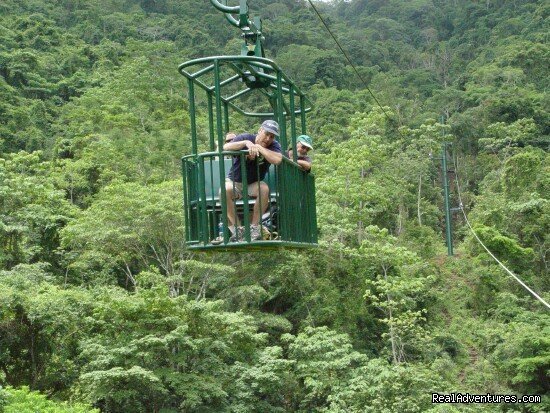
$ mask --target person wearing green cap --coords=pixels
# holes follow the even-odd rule
[[[308,152],[313,149],[312,143],[312,139],[307,135],[301,135],[296,138],[296,148],[297,162],[301,168],[305,171],[310,171],[312,162],[311,158],[308,156]],[[286,155],[292,160],[293,158],[293,151],[290,147]]]

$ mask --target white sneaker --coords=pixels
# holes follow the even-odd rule
[[[240,226],[238,227],[230,227],[230,230],[232,234],[230,238],[229,237],[229,242],[239,242],[243,240],[244,232],[244,227]]]
[[[251,225],[250,230],[251,241],[257,240],[261,240],[262,238],[261,231],[261,227],[258,225]]]
[[[212,240],[211,239],[211,244],[214,245],[219,245],[223,243],[224,241],[224,240],[223,236],[219,236]]]

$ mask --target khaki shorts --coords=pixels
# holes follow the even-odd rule
[[[242,199],[243,197],[243,186],[242,182],[237,182],[233,181],[229,178],[226,178],[225,181],[226,183],[230,183],[232,184],[234,189],[233,193],[234,193],[233,199],[238,200]],[[258,196],[255,194],[251,194],[252,185],[248,185],[248,194],[250,198],[255,198]],[[256,184],[258,183],[253,183]]]

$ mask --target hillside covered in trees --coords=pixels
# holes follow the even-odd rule
[[[367,84],[360,81],[305,0],[249,0],[251,14],[263,17],[267,57],[274,59],[314,102],[308,132],[313,138],[320,247],[301,251],[204,254],[187,250],[184,245],[180,160],[191,148],[186,82],[176,69],[181,62],[203,56],[240,53],[240,35],[207,0],[1,0],[0,5],[0,411],[74,413],[276,412],[377,413],[426,412],[546,412],[550,410],[550,312],[501,268],[477,242],[459,210],[453,216],[455,256],[446,256],[440,158],[442,141],[452,142],[451,204],[456,208],[461,204],[479,238],[509,269],[550,302],[550,103],[548,90],[550,3],[538,0],[335,0],[315,3]],[[432,393],[542,395],[542,403],[432,404]],[[236,118],[236,128],[254,131],[258,124]]]

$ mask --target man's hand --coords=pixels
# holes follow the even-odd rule
[[[248,148],[249,152],[248,159],[254,159],[260,154],[260,150],[261,146],[253,143],[249,141],[246,141],[246,147]]]
[[[255,145],[259,147],[258,148],[259,154],[263,155],[267,162],[275,165],[279,165],[282,161],[282,154],[268,149],[260,145]]]
[[[309,171],[311,168],[311,163],[304,160],[297,160],[297,162],[301,169],[305,171]]]

